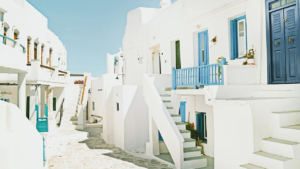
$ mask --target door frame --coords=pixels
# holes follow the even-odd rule
[[[270,3],[277,1],[280,1],[278,0],[265,0],[265,8],[266,26],[266,30],[267,54],[267,84],[289,84],[287,83],[272,83],[272,58],[271,60],[272,54],[271,48],[272,42],[271,44],[271,39],[270,14],[271,13],[275,11],[284,9],[285,8],[290,7],[296,4],[296,8],[297,10],[296,14],[297,14],[299,18],[299,0],[297,0],[295,1],[297,2],[284,5],[275,9],[270,10]],[[299,21],[298,21],[296,26],[299,33]],[[298,50],[299,52],[299,49]]]

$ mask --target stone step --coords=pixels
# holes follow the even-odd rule
[[[241,165],[242,168],[251,169],[267,169],[259,166],[257,166],[249,163],[247,164]]]
[[[193,86],[180,86],[175,88],[177,89],[175,90],[182,90],[191,89],[195,89],[195,87]]]
[[[290,126],[292,125],[296,125],[300,123],[300,111],[286,111],[282,112],[273,112],[274,117],[275,116],[278,116],[279,122],[280,127]]]
[[[294,149],[293,145],[297,145],[299,143],[284,140],[273,138],[266,138],[262,140],[262,151],[265,152],[272,154],[276,154],[276,155],[290,158],[294,158]]]
[[[186,138],[190,138],[191,136],[191,132],[188,130],[180,130],[180,132],[184,139]]]
[[[173,117],[174,122],[181,122],[181,115],[171,114],[172,119]]]
[[[166,86],[165,91],[172,91],[172,87],[167,87]]]
[[[206,158],[203,156],[195,156],[197,157],[185,158],[184,157],[183,168],[202,168],[207,167],[207,158]]]
[[[274,154],[266,153],[268,152],[258,151],[260,152],[255,152],[255,153],[251,155],[250,162],[252,164],[266,168],[275,169],[285,169],[284,165],[291,165],[290,163],[292,162],[292,158],[291,158],[280,156]]]
[[[183,122],[175,122],[176,125],[179,130],[186,130],[186,124]]]
[[[201,149],[200,149],[196,147],[192,147],[188,148],[184,148],[184,158],[189,158],[201,156]]]
[[[283,128],[287,129],[300,130],[300,124],[295,124],[297,125],[293,125],[282,127]]]
[[[196,145],[196,140],[191,138],[186,138],[183,140],[185,140],[183,144],[184,148],[189,148],[197,146]]]

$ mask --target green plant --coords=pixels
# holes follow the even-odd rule
[[[222,66],[219,66],[218,75],[220,77],[222,73],[221,74],[222,70],[221,72],[222,69]],[[217,63],[220,63],[221,61],[224,57],[222,56],[217,59]],[[226,65],[228,65],[228,63],[226,60]]]

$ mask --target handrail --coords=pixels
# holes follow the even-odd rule
[[[177,86],[195,86],[196,89],[198,87],[196,86],[217,85],[224,85],[224,70],[223,66],[226,65],[226,59],[222,58],[220,62],[220,63],[213,64],[194,67],[181,69],[175,69],[173,66],[172,73],[172,89],[175,90]]]
[[[84,74],[70,74],[70,76],[84,76]]]
[[[42,68],[44,68],[49,69],[55,71],[55,69],[47,66],[41,65],[39,66]]]
[[[83,100],[86,86],[87,79],[87,75],[85,78],[85,80],[83,90],[81,101],[81,105],[83,102]]]
[[[18,42],[6,36],[0,34],[0,37],[3,37],[3,44],[5,44],[5,39],[7,39],[15,43],[16,43]],[[26,49],[21,43],[20,45],[23,49],[23,53],[26,53]]]
[[[69,73],[61,70],[58,71],[61,73],[67,74]]]
[[[62,107],[65,99],[63,99],[61,104],[59,108],[55,117],[56,118]]]

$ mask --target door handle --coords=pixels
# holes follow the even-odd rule
[[[294,39],[289,39],[289,42],[294,42]]]
[[[275,42],[275,45],[279,45],[281,43],[279,42]]]
[[[287,22],[287,18],[286,19],[285,17],[284,22]]]

